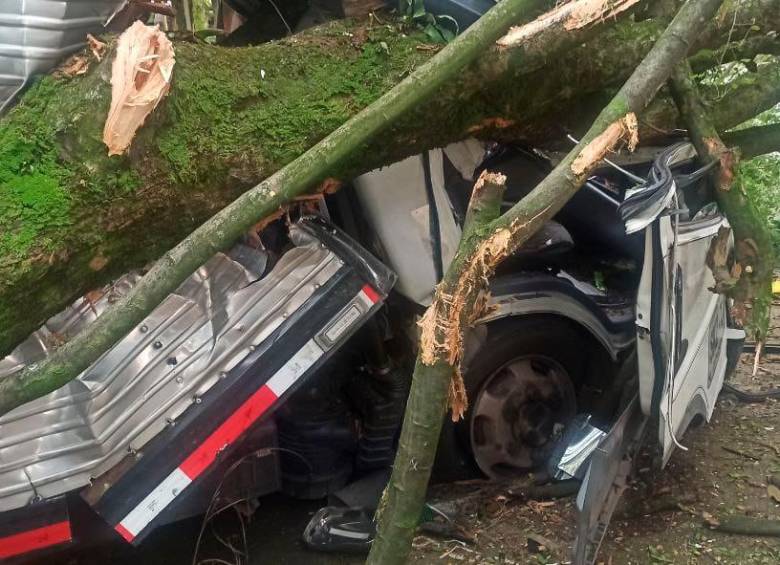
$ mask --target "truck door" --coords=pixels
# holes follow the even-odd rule
[[[676,445],[681,446],[680,437],[693,421],[702,418],[709,420],[722,385],[726,366],[727,309],[724,297],[712,291],[715,281],[706,263],[707,252],[720,227],[727,225],[725,219],[717,212],[709,216],[689,221],[678,220],[668,214],[660,218],[647,228],[646,251],[637,310],[638,352],[640,379],[640,395],[643,411],[658,422],[658,436],[664,465]]]

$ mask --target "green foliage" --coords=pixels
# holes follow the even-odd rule
[[[780,262],[780,153],[773,153],[754,158],[750,160],[740,163],[738,175],[740,187],[755,204],[758,210],[760,217],[769,223],[775,251],[775,260]],[[738,129],[776,123],[780,123],[780,105],[778,105],[737,128]]]
[[[455,38],[459,31],[459,27],[456,21],[452,17],[445,15],[435,15],[426,11],[424,4],[424,0],[401,0],[400,5],[400,10],[403,17],[421,28],[430,40],[437,43],[447,43]]]
[[[739,177],[740,186],[755,204],[762,219],[766,219],[770,225],[775,251],[775,258],[780,257],[780,154],[770,154],[751,159],[740,164],[739,169]]]

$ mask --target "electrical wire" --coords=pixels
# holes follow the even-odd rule
[[[211,519],[225,511],[243,502],[247,501],[247,499],[241,499],[235,500],[229,503],[215,511],[213,507],[217,501],[226,479],[245,461],[251,457],[272,452],[288,453],[299,458],[306,466],[310,475],[314,472],[310,462],[301,454],[291,449],[276,447],[268,447],[259,449],[244,455],[234,462],[224,473],[213,494],[205,513],[196,541],[191,565],[202,565],[210,560],[197,561],[198,555],[204,531]],[[240,517],[242,531],[242,535],[245,546],[245,553],[248,560],[248,548],[246,534],[243,521]],[[240,565],[240,563],[232,563],[222,560],[216,560],[228,565]],[[233,546],[225,546],[230,549]]]
[[[267,0],[272,6],[283,23],[287,30],[288,34],[292,34],[292,30],[290,26],[284,17],[274,0]]]

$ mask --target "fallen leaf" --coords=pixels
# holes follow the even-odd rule
[[[102,59],[102,55],[106,47],[106,43],[100,41],[90,34],[86,34],[87,42],[93,55],[99,63]]]
[[[776,502],[780,504],[780,488],[773,484],[767,484],[767,492],[768,496]]]
[[[82,75],[86,73],[89,67],[89,61],[85,56],[78,54],[70,57],[58,68],[54,71],[53,75],[58,78],[69,78]]]

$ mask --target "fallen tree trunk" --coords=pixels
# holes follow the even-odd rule
[[[0,380],[0,415],[58,388],[74,378],[141,321],[156,306],[191,274],[217,252],[228,247],[255,224],[323,180],[331,172],[353,159],[356,149],[367,143],[412,108],[426,99],[501,36],[511,25],[529,13],[534,0],[506,0],[489,12],[465,33],[375,102],[342,125],[306,152],[221,210],[160,259],[132,289],[92,324],[39,363]]]
[[[34,86],[0,123],[0,355],[4,355],[45,320],[85,292],[159,256],[214,213],[316,143],[428,59],[440,48],[427,43],[422,33],[387,25],[336,22],[281,41],[250,48],[221,48],[207,45],[178,43],[172,90],[142,129],[126,155],[108,158],[100,137],[109,102],[109,59],[95,65],[84,77],[47,77]],[[474,135],[489,139],[513,139],[540,146],[565,139],[567,129],[578,130],[571,116],[590,117],[598,111],[593,102],[625,78],[648,50],[664,25],[661,20],[630,13],[644,5],[633,0],[603,3],[604,11],[588,17],[570,12],[512,36],[439,89],[436,96],[402,116],[379,141],[353,147],[350,156],[324,167],[321,175],[345,178],[422,150]],[[713,119],[719,128],[731,127],[780,100],[780,73],[758,75],[744,90],[756,94],[749,104],[716,104]],[[739,4],[738,18],[753,22],[761,15],[763,30],[780,29],[780,0],[753,0]],[[679,124],[671,103],[646,117],[653,131],[674,129]],[[734,14],[728,12],[709,27],[708,38],[714,48],[726,42]],[[600,17],[615,12],[618,19]]]
[[[437,286],[433,301],[420,323],[421,331],[419,350],[392,475],[377,512],[378,531],[367,561],[369,565],[400,565],[406,561],[423,505],[448,401],[455,420],[461,418],[467,407],[464,384],[460,374],[464,333],[484,313],[488,282],[498,264],[511,254],[564,206],[606,155],[624,142],[633,150],[638,142],[637,115],[648,105],[675,67],[686,55],[697,34],[715,14],[723,0],[689,0],[684,5],[641,63],[601,112],[575,148],[571,150],[539,185],[506,213],[494,220],[475,213],[480,224],[465,227],[458,251],[441,283]],[[491,179],[484,175],[473,189],[472,200],[478,202],[485,200],[485,186]],[[502,184],[505,179],[494,179],[493,184]],[[485,210],[496,210],[490,206],[481,206]]]

